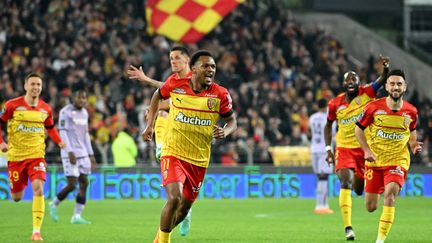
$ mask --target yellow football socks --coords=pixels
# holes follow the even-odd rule
[[[170,243],[170,232],[164,232],[160,230],[159,231],[159,243]]]
[[[377,240],[382,240],[383,242],[386,238],[390,230],[393,223],[395,211],[395,207],[387,206],[383,206],[383,211],[381,215],[379,225],[378,232],[378,236]]]
[[[345,189],[341,188],[340,191],[339,200],[339,204],[342,216],[344,227],[352,226],[351,221],[352,200],[351,195],[351,190],[349,189]]]
[[[35,196],[33,197],[32,210],[33,228],[33,232],[39,232],[43,222],[44,216],[45,207],[44,196]]]

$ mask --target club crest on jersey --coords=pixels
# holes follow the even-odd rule
[[[48,111],[44,110],[45,109],[40,109],[42,119],[46,119],[48,116]]]
[[[397,174],[403,176],[404,176],[404,171],[402,170],[400,166],[396,166],[396,168],[392,170],[390,170],[390,173],[393,174]]]
[[[45,172],[46,170],[45,164],[42,162],[41,163],[40,161],[39,166],[35,166],[33,169],[36,171],[41,171]]]
[[[193,185],[192,187],[192,191],[195,193],[199,193],[201,186],[202,182],[199,182],[198,186],[194,187]]]
[[[354,100],[357,105],[360,105],[361,103],[361,98],[360,97],[356,97]]]
[[[216,105],[216,99],[212,98],[208,98],[207,103],[207,105],[210,110],[214,110],[214,109]]]
[[[408,114],[404,112],[402,115],[404,118],[404,127],[407,127],[411,122],[411,116]]]

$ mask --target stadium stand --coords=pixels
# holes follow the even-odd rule
[[[140,140],[140,131],[144,128],[143,115],[154,89],[127,79],[125,72],[130,64],[142,67],[150,77],[161,80],[170,75],[168,52],[173,43],[161,36],[149,36],[146,32],[144,1],[110,1],[96,0],[91,3],[83,0],[69,1],[0,1],[0,103],[22,94],[24,76],[31,71],[42,73],[45,79],[43,98],[58,112],[68,101],[67,97],[77,85],[86,87],[89,92],[90,127],[99,162],[113,163],[109,148],[115,134],[125,127],[131,135],[135,137],[140,149],[138,164],[150,164],[154,159],[152,146]],[[334,35],[322,29],[307,30],[295,20],[290,11],[280,8],[274,0],[248,0],[229,15],[214,30],[198,43],[186,46],[193,52],[198,49],[210,49],[217,58],[217,81],[230,89],[238,116],[239,128],[228,140],[215,143],[212,162],[226,165],[247,164],[272,164],[269,147],[284,145],[306,145],[308,141],[307,118],[318,108],[313,105],[318,98],[331,98],[340,92],[343,73],[350,69],[355,70],[364,82],[371,82],[380,72],[376,57],[381,53],[374,53],[366,60],[354,61]],[[421,108],[418,132],[426,144],[432,135],[432,112],[430,99],[414,90],[410,96],[410,102]],[[60,163],[57,147],[49,144],[47,162]],[[426,148],[424,156],[415,163],[430,162]]]

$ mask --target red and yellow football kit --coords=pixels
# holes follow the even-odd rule
[[[410,155],[408,147],[408,143],[411,132],[416,129],[417,113],[417,109],[405,100],[402,107],[399,111],[394,111],[389,108],[386,103],[386,98],[382,98],[368,104],[365,109],[357,124],[361,128],[369,127],[369,136],[367,140],[370,148],[376,157],[376,162],[366,162],[366,170],[365,174],[366,184],[365,191],[373,193],[383,193],[385,185],[392,181],[396,182],[402,187],[408,170],[410,165]]]
[[[328,108],[328,114],[327,119],[330,121],[337,121],[338,129],[336,136],[336,149],[335,153],[336,167],[335,166],[336,171],[342,168],[350,168],[354,169],[357,176],[363,179],[364,161],[364,154],[355,136],[354,130],[357,120],[362,113],[365,106],[376,97],[376,93],[372,85],[359,87],[359,95],[349,103],[346,102],[346,93],[341,94],[329,101]]]
[[[170,98],[171,102],[169,116],[169,128],[165,137],[162,149],[161,170],[164,185],[175,181],[184,183],[184,195],[192,194],[185,191],[193,191],[193,197],[197,196],[205,173],[205,169],[208,167],[210,158],[211,142],[213,138],[213,126],[217,123],[219,116],[228,117],[233,113],[232,108],[232,100],[227,90],[214,82],[205,90],[197,94],[189,87],[189,79],[176,80],[170,79],[159,90],[161,96],[165,99]],[[190,163],[195,170],[202,171],[198,173],[186,170],[189,166],[183,166],[179,169],[172,166],[184,163]],[[170,162],[172,159],[179,160],[174,163]],[[200,178],[193,178],[195,174]],[[194,198],[188,198],[194,201]]]
[[[35,178],[45,180],[45,170],[46,165],[45,160],[45,128],[49,129],[54,128],[54,123],[52,116],[52,110],[48,104],[39,99],[37,106],[32,107],[27,104],[22,96],[8,101],[5,105],[4,110],[0,117],[0,121],[7,122],[8,145],[9,149],[7,154],[9,163],[8,168],[12,192],[18,192],[23,190],[27,185],[28,177],[32,182]],[[61,140],[56,130],[55,131],[56,138],[55,142],[59,143]]]

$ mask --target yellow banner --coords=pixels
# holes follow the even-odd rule
[[[311,159],[310,150],[309,146],[275,146],[268,149],[272,157],[274,165],[277,166],[311,166]]]

